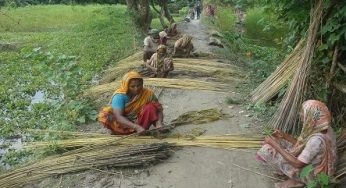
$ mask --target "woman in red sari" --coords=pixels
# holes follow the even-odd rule
[[[128,72],[123,78],[121,83],[121,87],[114,92],[111,102],[111,106],[105,107],[100,113],[98,119],[105,127],[109,129],[115,134],[126,135],[131,134],[136,132],[141,133],[144,131],[149,129],[152,124],[157,128],[161,127],[163,122],[163,111],[161,105],[158,101],[152,90],[143,87],[143,79],[139,73],[135,72]]]

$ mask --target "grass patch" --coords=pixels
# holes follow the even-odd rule
[[[228,97],[226,100],[226,103],[230,105],[232,104],[239,105],[243,103],[243,100],[239,99],[235,99],[235,98]]]
[[[48,31],[67,30],[72,28],[76,25],[87,22],[96,14],[93,14],[102,8],[106,7],[101,5],[77,6],[56,5],[52,6],[43,5],[39,5],[35,6],[29,6],[21,7],[13,9],[7,8],[1,10],[6,16],[0,16],[0,32],[39,32]]]
[[[268,12],[265,11],[263,7],[255,7],[247,10],[247,14],[245,18],[246,36],[253,39],[257,39],[262,45],[271,45],[275,44],[278,45],[282,43],[284,37],[287,32],[288,28],[287,25],[278,21],[276,16],[272,13]]]
[[[12,18],[0,17],[1,28],[0,42],[13,43],[19,46],[20,51],[0,51],[1,62],[0,67],[0,103],[3,108],[0,112],[0,122],[1,126],[0,136],[7,136],[15,134],[26,128],[34,128],[72,130],[78,125],[91,120],[95,120],[98,109],[94,108],[92,101],[80,97],[81,93],[92,84],[93,78],[107,66],[116,63],[119,59],[129,55],[136,50],[139,36],[128,15],[125,6],[96,5],[80,6],[56,5],[49,5],[45,6],[31,6],[20,8],[2,10]],[[32,98],[38,90],[44,93],[43,101],[33,103]],[[20,20],[20,24],[16,24],[13,20]]]
[[[152,18],[151,27],[152,28],[161,29],[159,30],[163,29],[160,22],[159,18],[154,18],[153,20]],[[177,15],[173,15],[174,20],[177,22],[179,22],[183,20],[184,16]],[[165,22],[168,26],[169,22],[165,17],[164,19]]]
[[[239,86],[242,91],[248,93],[256,87],[268,77],[275,69],[285,56],[290,50],[289,48],[281,49],[281,43],[283,40],[285,32],[285,24],[277,22],[274,14],[263,11],[265,10],[261,7],[256,7],[247,11],[245,27],[245,33],[240,33],[242,25],[235,25],[236,19],[234,13],[231,8],[221,7],[216,13],[223,16],[215,16],[215,18],[205,17],[203,21],[211,27],[216,27],[216,29],[222,32],[224,36],[223,41],[228,47],[227,49],[220,49],[214,52],[221,57],[226,58],[235,62],[249,72],[250,81]],[[277,103],[275,101],[267,104],[263,104],[255,106],[250,104],[246,108],[252,111],[256,117],[267,120],[274,113],[277,107]],[[226,101],[229,104],[241,104],[241,101],[229,97]]]
[[[218,7],[218,9],[216,12],[215,19],[215,23],[221,32],[230,32],[234,30],[236,18],[234,12],[232,8],[228,7]]]

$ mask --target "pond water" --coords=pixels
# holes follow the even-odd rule
[[[16,137],[7,139],[0,138],[0,168],[6,169],[7,170],[11,168],[11,166],[3,163],[4,157],[4,156],[9,150],[13,150],[17,151],[21,149],[22,149],[23,145],[22,138],[20,137]]]
[[[33,96],[31,100],[31,104],[33,104],[40,103],[44,101],[45,93],[42,91],[40,90],[36,92],[34,96]]]
[[[31,99],[31,103],[29,107],[28,108],[29,112],[30,111],[32,110],[32,106],[33,104],[42,103],[44,101],[45,97],[45,93],[42,91],[40,90],[39,89]]]

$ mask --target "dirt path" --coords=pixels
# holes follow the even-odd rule
[[[111,172],[88,171],[81,174],[66,175],[59,178],[51,179],[41,182],[39,187],[46,187],[49,185],[57,185],[57,187],[132,187],[155,188],[254,188],[270,188],[273,184],[272,180],[241,169],[234,165],[238,165],[259,172],[266,174],[268,173],[255,160],[255,154],[256,150],[234,149],[226,150],[206,148],[190,147],[186,147],[176,151],[171,158],[157,165],[148,168],[138,169],[129,169],[115,173]],[[228,82],[230,91],[226,93],[222,93],[210,91],[169,89],[164,89],[159,98],[163,105],[165,114],[165,122],[168,123],[183,113],[193,110],[200,110],[212,108],[221,109],[226,114],[227,118],[211,123],[199,125],[186,125],[177,127],[173,133],[185,133],[190,131],[195,128],[204,129],[206,135],[234,134],[249,133],[255,133],[259,123],[249,116],[248,112],[240,105],[229,105],[225,102],[227,97],[238,98],[243,98],[243,94],[238,91],[238,83]],[[208,30],[206,26],[202,25],[200,21],[193,21],[189,23],[181,23],[178,28],[181,33],[186,33],[193,36],[193,41],[196,51],[212,53],[214,47],[208,46]]]
[[[190,147],[178,151],[169,160],[155,166],[150,169],[150,177],[145,174],[141,174],[145,188],[159,187],[162,188],[172,187],[187,188],[231,188],[251,188],[255,187],[260,188],[270,188],[273,184],[271,181],[265,178],[243,170],[232,164],[234,164],[257,171],[261,171],[261,167],[255,159],[255,154],[256,150],[240,150],[240,149],[228,151],[217,149],[202,148]],[[242,94],[237,92],[237,83],[229,83],[231,89],[228,94],[209,91],[201,91],[181,90],[165,89],[160,98],[163,104],[165,111],[166,123],[184,113],[193,110],[199,110],[213,108],[221,109],[229,118],[202,125],[188,125],[177,127],[174,132],[179,133],[188,132],[194,128],[198,128],[206,130],[205,135],[235,134],[248,133],[253,133],[256,128],[257,122],[248,116],[248,113],[241,106],[235,105],[230,106],[225,102],[227,97],[238,98],[243,98]],[[193,22],[180,24],[178,28],[182,33],[190,34],[193,38],[193,42],[197,52],[212,52],[214,47],[208,46],[208,29],[198,20],[191,21]]]

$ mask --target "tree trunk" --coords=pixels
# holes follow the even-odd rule
[[[161,5],[160,4],[159,2],[160,10],[160,12],[155,6],[154,0],[151,0],[151,4],[153,8],[153,10],[157,12],[159,15],[160,25],[161,23],[162,28],[165,28],[166,24],[165,25],[163,10]]]
[[[149,0],[126,0],[127,6],[129,10],[132,14],[134,21],[139,28],[140,28],[143,33],[147,33],[148,31],[149,25],[150,27],[152,17],[149,4]]]
[[[159,0],[161,8],[162,10],[163,8],[164,15],[168,20],[170,23],[171,24],[175,22],[175,21],[171,15],[168,8],[168,0]]]

